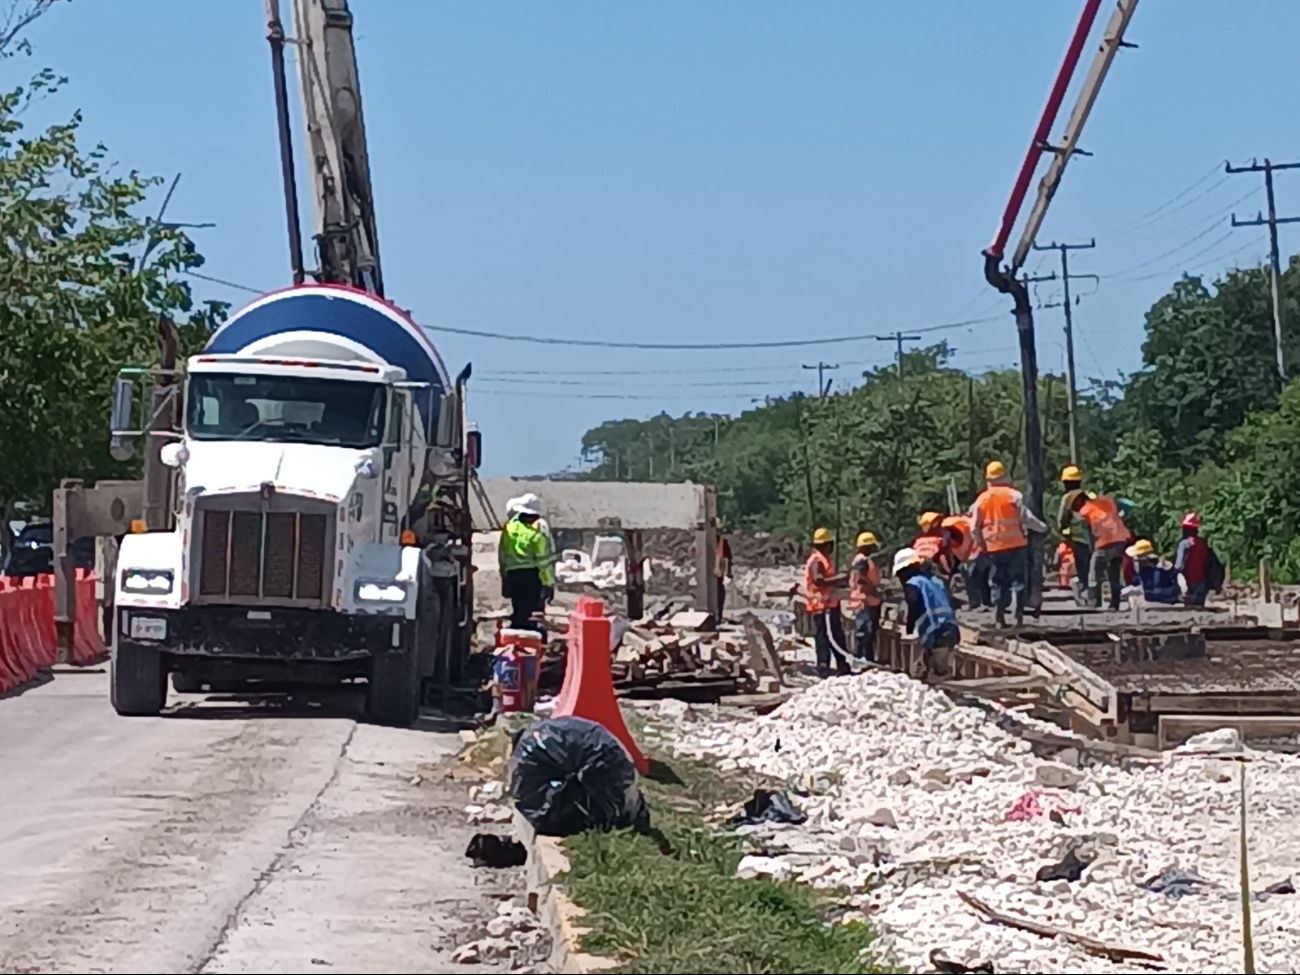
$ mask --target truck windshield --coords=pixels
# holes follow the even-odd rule
[[[190,374],[187,401],[187,424],[189,435],[197,440],[247,440],[296,442],[369,448],[382,443],[385,414],[385,386],[371,382],[283,376],[205,373]]]

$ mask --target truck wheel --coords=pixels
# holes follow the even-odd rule
[[[373,658],[367,693],[367,718],[374,723],[407,728],[418,719],[422,696],[422,682],[420,674],[420,657],[418,639],[405,639],[403,649],[379,653]]]
[[[157,716],[166,705],[168,692],[167,683],[167,672],[162,651],[150,648],[131,645],[114,646],[111,662],[111,702],[117,713],[124,716]]]

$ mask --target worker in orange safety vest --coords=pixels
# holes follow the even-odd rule
[[[834,656],[837,673],[842,676],[851,673],[843,625],[840,590],[848,583],[848,574],[838,574],[833,557],[835,542],[833,533],[824,527],[816,529],[813,535],[813,550],[805,565],[805,595],[807,610],[814,622],[818,675],[824,679],[831,677],[831,663]]]
[[[971,510],[973,528],[989,560],[991,597],[995,611],[995,621],[998,626],[1006,626],[1006,613],[1014,598],[1016,625],[1023,623],[1029,567],[1029,533],[1047,533],[1047,525],[1028,508],[1020,491],[1011,485],[1005,465],[996,459],[986,466],[987,488],[976,501]]]
[[[1108,582],[1110,589],[1109,609],[1118,610],[1121,604],[1123,560],[1133,536],[1122,515],[1119,502],[1113,497],[1106,495],[1091,496],[1086,492],[1080,491],[1074,496],[1072,508],[1087,527],[1093,541],[1091,573],[1093,607],[1101,607],[1103,582]]]
[[[879,550],[879,542],[874,532],[864,531],[856,539],[856,552],[849,568],[849,595],[847,607],[854,620],[854,652],[857,657],[874,662],[874,647],[880,623],[882,601],[880,568],[871,558]]]
[[[914,539],[910,547],[919,557],[931,561],[945,579],[949,579],[955,570],[955,563],[950,546],[949,536],[943,525],[943,514],[933,511],[927,511],[919,516],[918,521],[921,531]]]

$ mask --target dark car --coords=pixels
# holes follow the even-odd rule
[[[53,525],[48,523],[26,525],[15,539],[5,574],[16,577],[34,576],[53,572]],[[77,539],[73,546],[77,568],[92,569],[95,562],[95,547],[93,537]]]

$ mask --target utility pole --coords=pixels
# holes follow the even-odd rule
[[[811,365],[805,364],[801,367],[806,370],[816,370],[818,374],[818,394],[819,398],[825,398],[829,394],[830,384],[833,380],[824,380],[824,373],[828,370],[834,370],[840,368],[840,364],[830,364],[820,361],[815,365]]]
[[[901,382],[904,375],[903,367],[904,347],[904,342],[918,342],[922,340],[921,336],[907,335],[900,331],[891,335],[883,336],[877,336],[878,341],[896,342],[896,356],[898,375]]]
[[[1274,164],[1267,158],[1261,166],[1257,161],[1246,167],[1234,167],[1230,164],[1226,164],[1226,172],[1230,174],[1264,172],[1268,214],[1266,219],[1262,213],[1256,219],[1243,221],[1232,215],[1232,227],[1268,226],[1270,233],[1270,252],[1272,299],[1274,319],[1276,357],[1280,380],[1283,386],[1288,382],[1288,371],[1284,346],[1286,329],[1285,314],[1281,288],[1281,269],[1277,228],[1279,224],[1300,222],[1300,217],[1277,218],[1276,211],[1273,178],[1274,171],[1300,168],[1300,163]]]
[[[1069,282],[1073,279],[1089,279],[1100,282],[1100,277],[1094,274],[1081,274],[1071,275],[1068,265],[1068,254],[1069,250],[1093,249],[1096,245],[1095,238],[1086,244],[1070,244],[1053,242],[1049,245],[1034,244],[1034,249],[1040,251],[1059,250],[1061,265],[1060,278],[1063,284],[1063,300],[1067,361],[1067,403],[1070,457],[1073,464],[1079,464],[1077,420],[1077,388],[1072,321],[1072,301]]]

